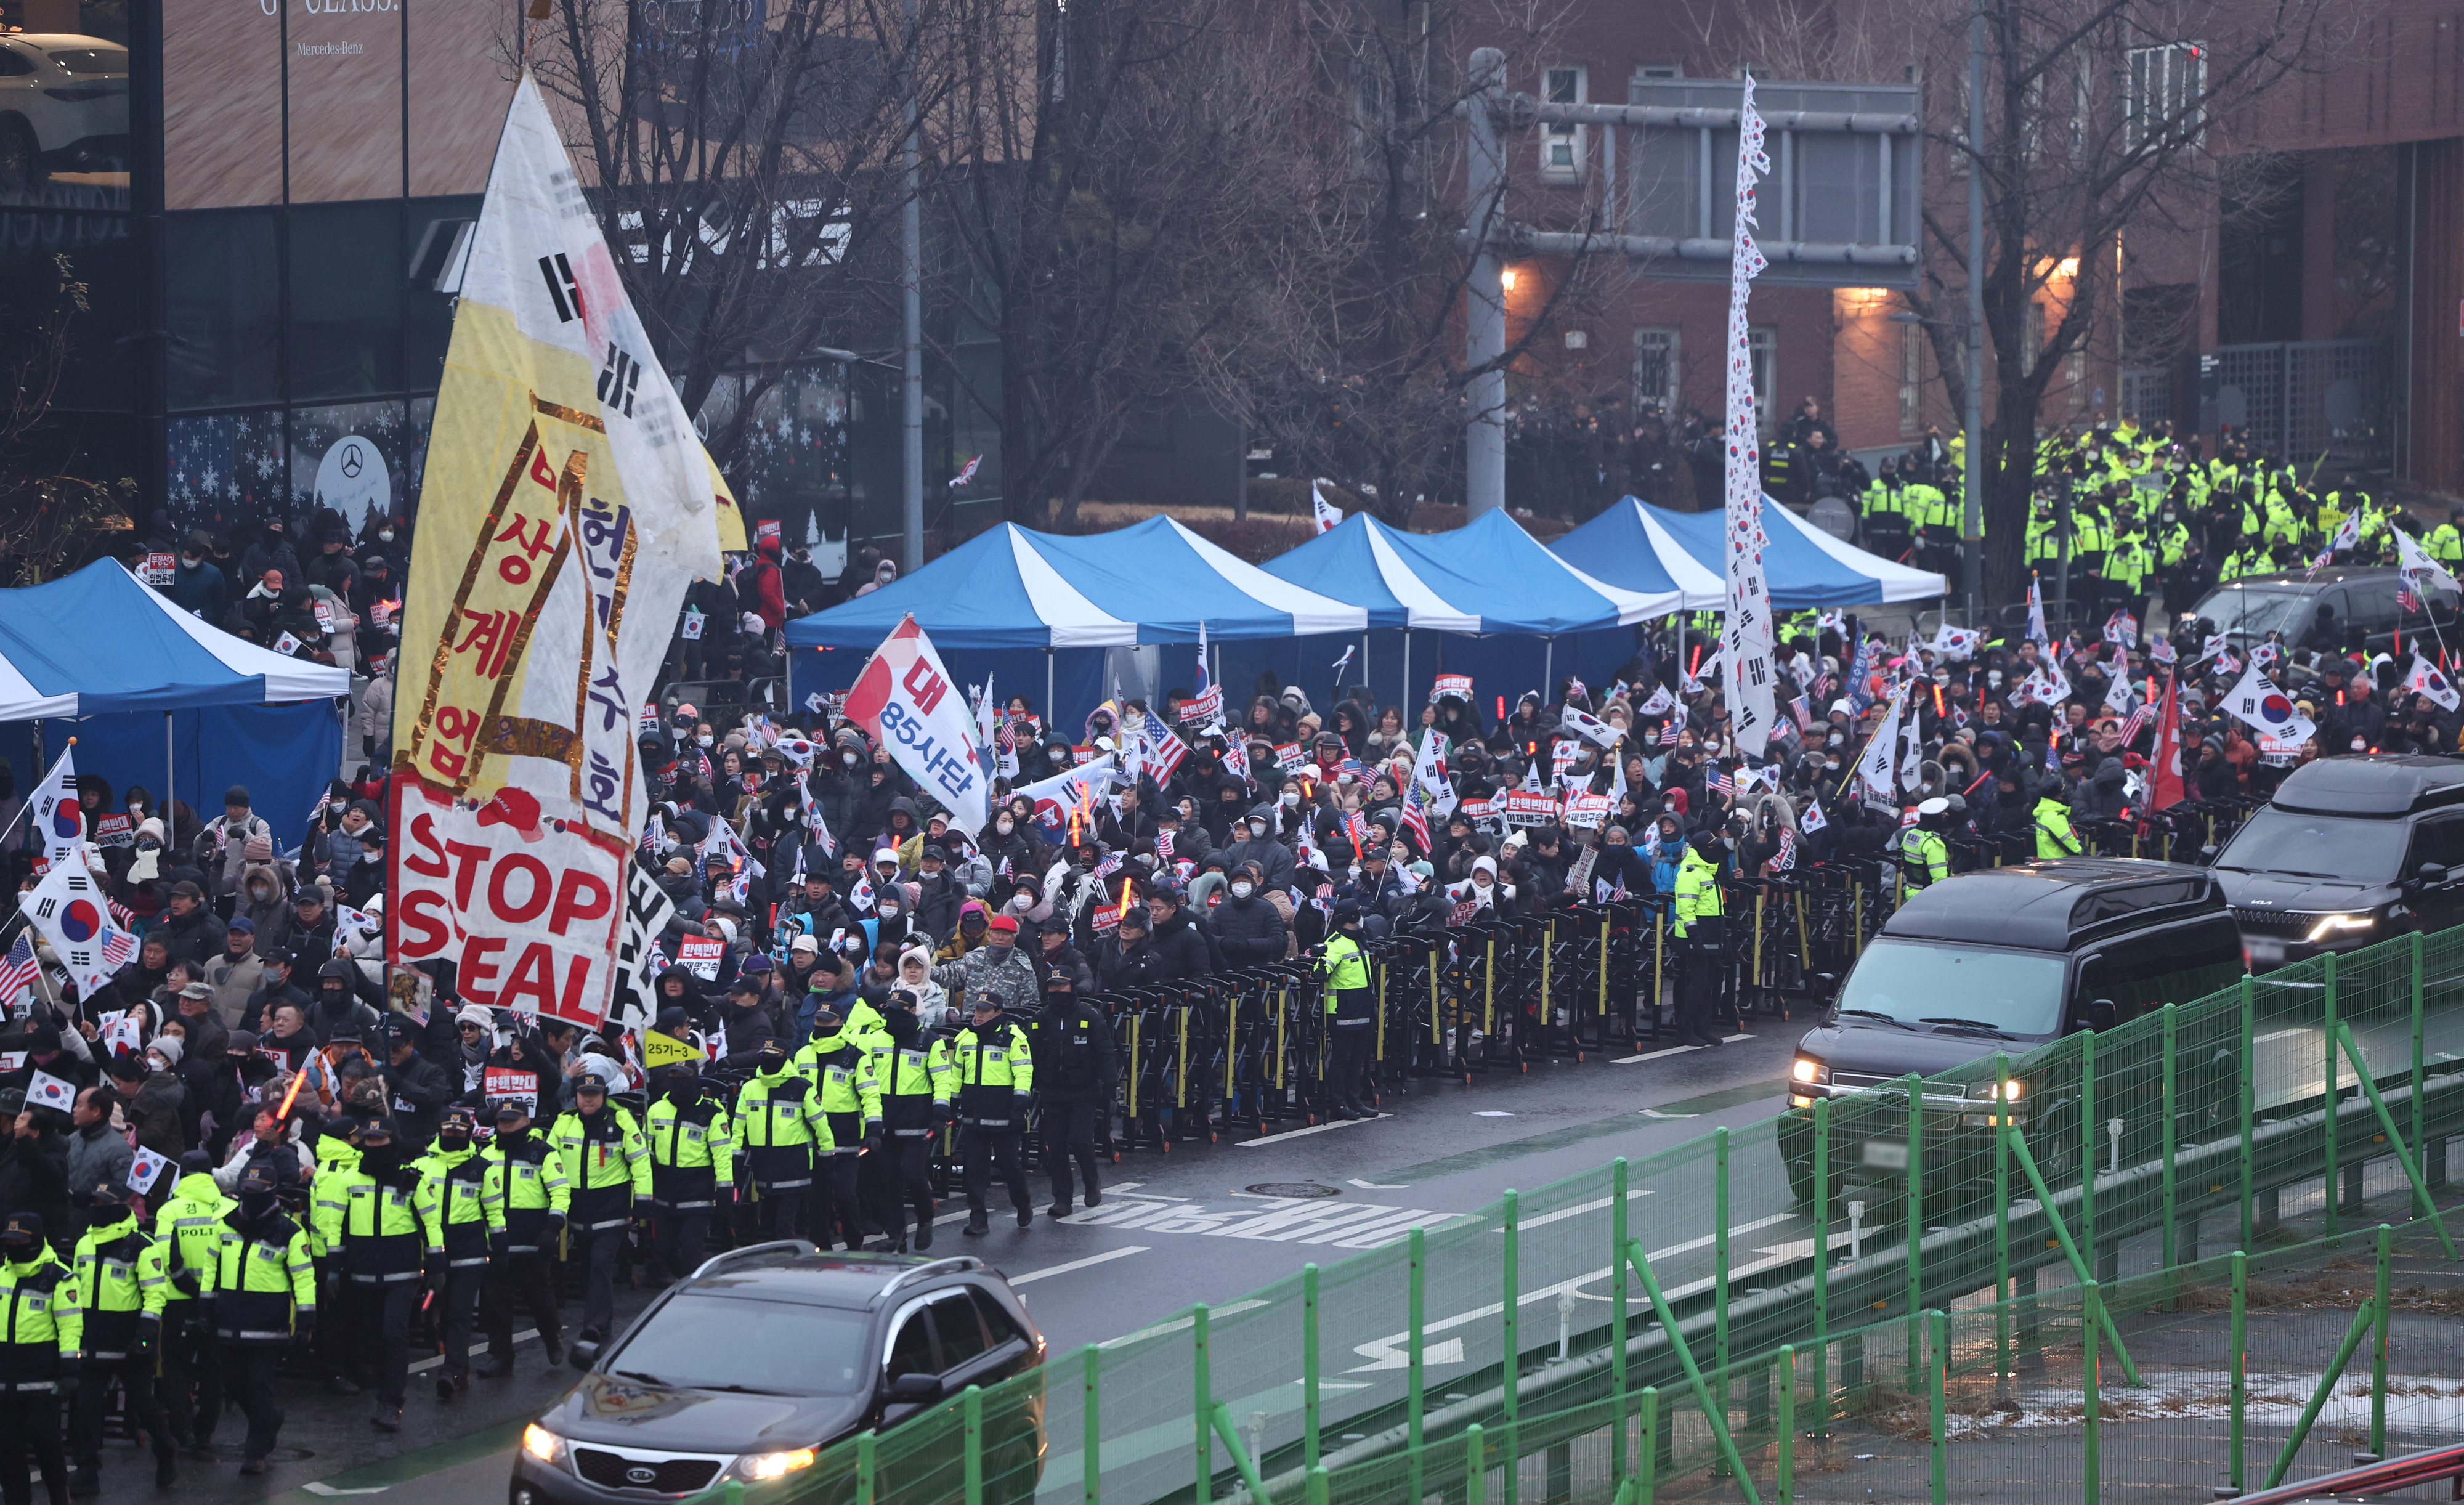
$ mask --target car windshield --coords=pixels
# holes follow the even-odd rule
[[[798,1395],[844,1395],[860,1391],[869,1371],[865,1348],[869,1322],[863,1313],[809,1305],[683,1293],[662,1305],[605,1363],[609,1373],[664,1386]]]
[[[2405,822],[2299,813],[2268,807],[2253,813],[2221,851],[2214,865],[2220,870],[2288,874],[2359,884],[2392,882],[2398,875],[2407,848],[2408,829]]]
[[[2062,957],[1886,938],[1870,943],[1843,985],[1837,1011],[1846,1018],[1879,1018],[1917,1028],[1980,1028],[2015,1035],[2050,1036],[2058,1029],[2065,964]]]
[[[2193,614],[2214,622],[2220,631],[2244,633],[2257,639],[2274,631],[2291,636],[2306,627],[2313,612],[2308,609],[2313,593],[2298,586],[2234,585],[2219,587],[2197,604]]]

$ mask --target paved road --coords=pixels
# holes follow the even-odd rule
[[[1482,1207],[1509,1187],[1535,1188],[1624,1156],[1641,1157],[1726,1124],[1738,1125],[1771,1115],[1798,1026],[1767,1025],[1718,1049],[1535,1066],[1528,1075],[1422,1085],[1385,1118],[1239,1141],[1128,1155],[1112,1173],[1112,1196],[1060,1226],[1041,1215],[1024,1230],[997,1212],[989,1237],[959,1238],[963,1211],[949,1211],[935,1250],[978,1253],[1010,1275],[1060,1355],[1140,1330],[1200,1300],[1224,1304],[1311,1261],[1327,1266],[1418,1224]],[[561,1393],[571,1376],[549,1371],[531,1341],[514,1380],[484,1382],[452,1405],[441,1405],[416,1374],[402,1435],[386,1439],[364,1425],[364,1404],[302,1390],[286,1393],[285,1460],[268,1481],[240,1480],[231,1462],[186,1465],[179,1496],[201,1505],[275,1498],[287,1505],[348,1498],[400,1505],[460,1505],[497,1497],[518,1425]],[[149,1486],[134,1453],[116,1448],[105,1456],[107,1493]],[[1310,1181],[1341,1194],[1302,1204],[1261,1200],[1247,1186]],[[1259,1215],[1306,1206],[1307,1227],[1286,1238],[1256,1237]],[[642,1296],[620,1301],[620,1317],[638,1309]],[[221,1429],[235,1443],[235,1418]]]

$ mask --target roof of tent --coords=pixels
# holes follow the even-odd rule
[[[1266,571],[1293,584],[1366,607],[1372,626],[1415,628],[1480,634],[1557,634],[1627,624],[1668,613],[1682,604],[1681,583],[1663,574],[1657,585],[1610,585],[1551,553],[1502,510],[1491,510],[1462,528],[1431,536],[1397,532],[1362,513],[1266,564]],[[1680,559],[1683,588],[1716,594],[1717,582],[1689,560]]]
[[[348,694],[351,675],[344,669],[288,657],[239,638],[183,611],[115,561],[104,560],[43,586],[0,591],[0,721],[310,699]]]
[[[1771,542],[1764,558],[1772,607],[1785,610],[1903,602],[1941,597],[1948,588],[1943,574],[1909,567],[1840,542],[1765,496],[1762,519]],[[1664,568],[1669,554],[1684,554],[1725,581],[1726,522],[1722,512],[1682,513],[1647,505],[1629,496],[1551,545],[1562,555],[1577,559],[1601,577],[1632,586]]]
[[[1086,536],[1051,535],[1003,523],[957,546],[914,573],[847,603],[787,624],[787,641],[795,647],[874,648],[911,612],[938,648],[973,650],[1116,646],[1195,641],[1200,630],[1221,641],[1363,631],[1367,612],[1277,578],[1223,551],[1167,516],[1111,532]]]

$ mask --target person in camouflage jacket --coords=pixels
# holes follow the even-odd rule
[[[960,1009],[971,1007],[976,1000],[989,997],[998,1000],[1000,1007],[1022,1018],[1030,1016],[1041,1004],[1041,985],[1029,959],[1015,947],[1019,921],[1007,914],[994,916],[988,923],[985,943],[957,959],[933,968],[933,980],[948,993],[952,1007]]]

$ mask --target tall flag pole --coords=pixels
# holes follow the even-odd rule
[[[626,908],[627,868],[649,807],[635,739],[637,712],[664,656],[693,579],[719,577],[723,543],[740,545],[740,522],[637,316],[536,82],[527,73],[516,87],[495,152],[455,316],[423,481],[422,520],[407,582],[388,802],[387,959],[397,965],[451,961],[462,1000],[599,1026],[610,1006]]]
[[[1755,108],[1751,76],[1743,82],[1727,338],[1726,515],[1727,532],[1727,615],[1721,644],[1732,734],[1740,752],[1762,754],[1774,727],[1774,646],[1763,556],[1769,542],[1761,521],[1762,497],[1748,307],[1750,282],[1768,263],[1752,239],[1758,178],[1771,169],[1764,148],[1764,124]]]

